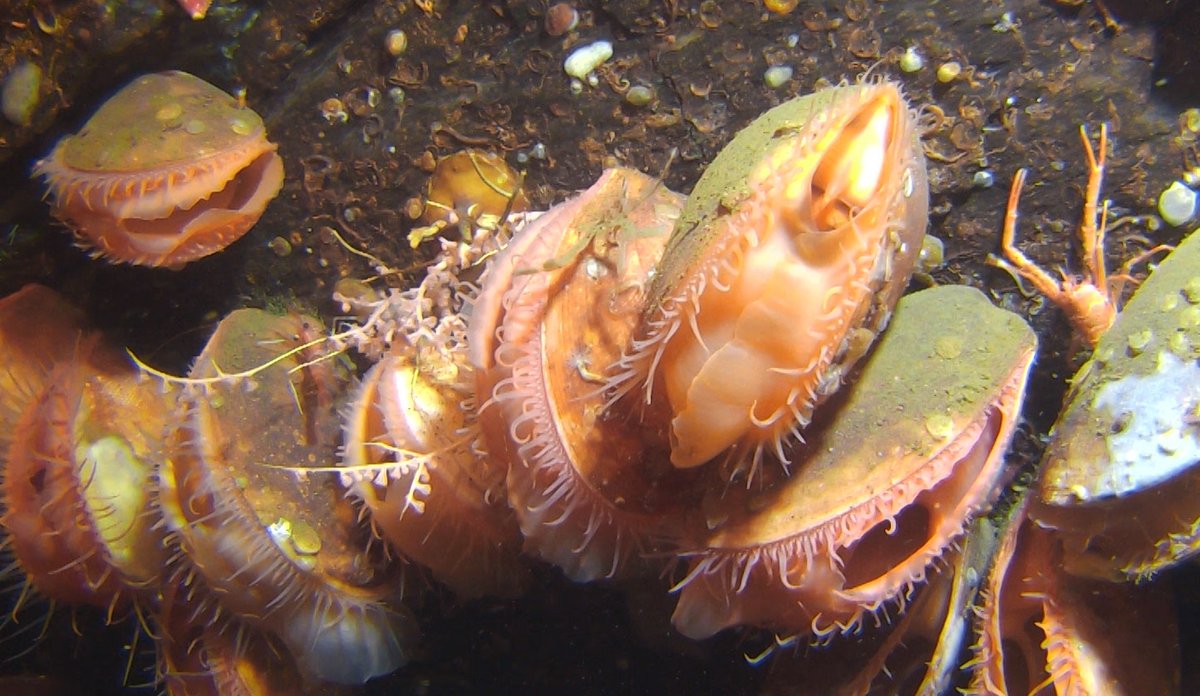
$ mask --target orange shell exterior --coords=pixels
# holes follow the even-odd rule
[[[510,168],[503,158],[493,153],[468,148],[439,159],[427,185],[425,205],[420,219],[423,224],[432,224],[437,221],[451,221],[451,212],[458,219],[477,220],[484,216],[501,216],[506,210],[511,213],[528,210],[529,202],[521,186],[520,176]]]
[[[680,487],[664,478],[662,432],[640,428],[636,417],[606,417],[602,368],[617,358],[635,328],[647,273],[658,258],[668,230],[679,210],[680,198],[655,180],[633,170],[608,169],[590,189],[555,207],[521,230],[492,262],[472,314],[469,344],[479,378],[477,392],[483,405],[480,418],[489,453],[508,469],[507,490],[529,549],[579,581],[626,576],[645,568],[641,553],[663,548],[664,539],[676,536],[675,499]]]
[[[1157,694],[1180,693],[1179,630],[1169,585],[1147,584],[1139,587],[1073,576],[1065,569],[1062,545],[1053,532],[1026,518],[1027,496],[1023,495],[1008,514],[996,554],[981,591],[972,659],[964,666],[972,677],[967,694],[1050,693],[1064,695]]]
[[[84,331],[85,322],[82,312],[52,290],[42,285],[30,284],[0,300],[0,407],[0,443],[12,431],[16,421],[29,403],[40,395],[55,364],[74,355]]]
[[[212,0],[178,0],[179,5],[187,12],[192,19],[197,20],[204,19],[211,4]]]
[[[394,591],[382,560],[364,551],[368,535],[346,495],[328,474],[304,475],[305,467],[323,467],[334,459],[339,424],[334,409],[349,381],[338,363],[298,349],[319,324],[299,315],[276,316],[257,309],[242,309],[224,318],[192,369],[191,378],[208,381],[189,388],[182,401],[183,423],[170,434],[159,476],[161,506],[170,538],[183,550],[176,577],[186,577],[193,592],[214,597],[221,608],[278,637],[292,653],[298,665],[314,677],[351,685],[398,668],[407,660],[407,645],[415,630],[408,614],[383,602]],[[223,376],[244,369],[253,376]]]
[[[494,471],[476,450],[478,427],[463,404],[473,385],[473,374],[463,365],[438,364],[444,358],[433,351],[416,352],[411,356],[401,352],[390,353],[368,371],[353,400],[346,426],[342,466],[348,468],[353,489],[371,513],[372,524],[386,541],[403,556],[423,566],[461,598],[471,599],[486,595],[516,598],[528,584],[528,570],[520,557],[520,535],[511,511],[503,501],[503,471]],[[441,379],[444,374],[455,374],[455,379]]]
[[[108,100],[76,134],[62,139],[48,157],[36,163],[32,173],[46,180],[54,213],[74,230],[81,246],[110,261],[153,266],[177,267],[225,248],[252,228],[283,184],[283,166],[275,145],[267,141],[261,118],[232,97],[200,79],[184,72],[166,72],[140,77]]]
[[[124,354],[105,343],[99,334],[79,332],[77,312],[50,290],[31,285],[0,303],[0,317],[21,306],[30,311],[33,323],[22,328],[37,331],[36,318],[42,317],[43,338],[57,336],[62,343],[44,346],[44,352],[29,353],[32,343],[13,343],[7,321],[0,321],[0,337],[6,349],[0,363],[5,379],[23,382],[18,392],[0,392],[5,412],[22,411],[15,421],[5,418],[2,484],[0,490],[4,512],[0,519],[9,545],[29,583],[43,595],[60,603],[97,605],[113,612],[156,582],[163,563],[159,534],[153,529],[152,502],[147,492],[165,423],[168,397],[153,384],[141,380]]]
[[[226,624],[215,622],[190,590],[180,582],[171,582],[162,587],[162,598],[153,617],[158,640],[159,677],[169,696],[351,696],[352,690],[325,682],[306,680],[292,658],[276,640],[239,622],[233,631]]]
[[[1036,342],[1031,329],[1017,316],[994,307],[976,289],[945,285],[901,299],[892,324],[843,403],[822,413],[819,433],[793,471],[764,492],[717,488],[704,503],[710,530],[696,545],[689,574],[679,585],[679,600],[672,622],[688,637],[703,638],[729,626],[746,624],[819,635],[856,628],[863,617],[922,581],[928,568],[960,534],[971,517],[991,503],[1004,471],[1003,456],[1014,428]]]

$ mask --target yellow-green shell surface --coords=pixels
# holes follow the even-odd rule
[[[748,183],[755,171],[776,147],[783,146],[802,132],[823,133],[823,124],[836,122],[841,116],[832,111],[840,103],[858,103],[869,90],[878,89],[880,85],[856,84],[827,88],[783,103],[765,112],[736,134],[707,167],[688,198],[665,251],[662,263],[652,285],[647,308],[653,308],[676,287],[692,262],[721,230],[713,223],[746,201],[752,195]],[[927,204],[911,205],[906,228],[924,230]],[[922,159],[915,166],[910,183],[918,194],[927,199],[925,166]],[[901,264],[911,266],[911,259]],[[916,249],[909,256],[915,259]]]
[[[130,172],[182,162],[190,162],[231,149],[248,140],[263,137],[264,127],[262,120],[253,110],[240,105],[234,98],[207,82],[185,72],[172,71],[145,75],[135,80],[106,101],[78,133],[65,141],[62,160],[65,165],[77,170],[115,173]]]
[[[1026,371],[1036,348],[1036,336],[1019,316],[993,306],[978,290],[964,286],[941,286],[906,296],[899,301],[891,324],[845,401],[830,403],[818,424],[832,424],[810,438],[789,479],[731,516],[710,541],[713,548],[751,547],[783,540],[838,519],[896,487],[934,457],[970,424],[978,422],[996,403],[997,395],[1017,371]]]
[[[1052,505],[1082,503],[1131,494],[1171,479],[1200,462],[1200,234],[1193,232],[1142,284],[1076,376],[1046,453],[1041,485],[1041,500]]]
[[[307,672],[327,681],[352,685],[394,670],[408,661],[407,645],[414,632],[413,619],[400,607],[385,607],[381,599],[392,592],[386,568],[361,549],[356,512],[334,481],[317,473],[301,475],[306,468],[320,468],[334,460],[339,424],[335,408],[350,382],[342,362],[318,359],[297,349],[320,322],[297,314],[278,316],[259,309],[238,309],[224,318],[191,370],[191,379],[212,381],[181,398],[185,427],[172,433],[160,474],[160,498],[167,525],[186,554],[188,564],[226,610],[277,635]]]

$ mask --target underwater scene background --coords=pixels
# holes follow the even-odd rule
[[[1200,3],[1182,0],[936,0],[459,2],[451,0],[0,0],[0,538],[0,692],[13,694],[750,693],[1194,693],[1199,683],[1195,552],[1200,548],[1200,241],[1192,240],[1200,178]]]

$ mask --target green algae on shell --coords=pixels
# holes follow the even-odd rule
[[[763,492],[727,490],[704,501],[711,532],[695,544],[690,574],[679,585],[680,597],[673,621],[681,633],[699,638],[736,624],[760,625],[779,630],[823,634],[856,626],[862,617],[923,579],[927,568],[958,537],[971,517],[990,503],[1003,472],[1003,455],[1015,424],[1037,341],[1031,329],[1018,316],[993,306],[976,289],[945,285],[902,298],[893,320],[858,380],[820,413],[790,475]],[[939,337],[961,342],[954,358],[938,353]]]
[[[1200,551],[1200,396],[1200,235],[1194,232],[1173,251],[1142,284],[1098,344],[1090,360],[1076,374],[1044,457],[1038,499],[1030,514],[1044,524],[1058,529],[1068,548],[1068,563],[1074,572],[1112,578],[1148,575]]]
[[[265,130],[261,117],[225,92],[190,74],[177,71],[146,75],[137,79],[119,93],[120,99],[111,99],[101,106],[80,131],[64,141],[62,157],[67,165],[78,169],[107,172],[136,170],[197,160],[237,147],[249,137],[261,135]]]

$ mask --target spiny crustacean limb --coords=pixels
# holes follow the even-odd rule
[[[1088,160],[1088,179],[1085,192],[1084,209],[1078,231],[1086,274],[1082,279],[1061,271],[1062,281],[1056,280],[1028,258],[1015,245],[1015,232],[1019,199],[1027,174],[1027,169],[1020,169],[1014,177],[1006,209],[1001,244],[1002,257],[989,256],[988,262],[1030,282],[1064,311],[1075,328],[1092,348],[1112,324],[1117,313],[1116,302],[1109,284],[1103,253],[1108,201],[1104,203],[1100,213],[1102,219],[1097,223],[1097,207],[1104,170],[1107,150],[1107,123],[1100,127],[1098,154],[1092,145],[1085,126],[1080,126],[1080,134]]]
[[[751,478],[765,452],[787,463],[784,442],[806,427],[815,405],[832,394],[881,329],[910,274],[926,224],[927,196],[924,159],[916,136],[916,119],[896,85],[882,81],[830,88],[776,107],[745,127],[708,167],[689,199],[653,277],[638,333],[623,358],[610,370],[611,403],[640,388],[647,402],[667,403],[673,465],[692,469],[726,452],[734,472]]]
[[[1102,336],[1112,325],[1117,315],[1121,286],[1129,277],[1131,266],[1153,254],[1170,248],[1165,246],[1158,246],[1127,261],[1117,275],[1108,275],[1104,256],[1105,238],[1109,201],[1099,204],[1100,192],[1105,169],[1108,127],[1105,122],[1100,128],[1097,148],[1093,148],[1085,126],[1081,125],[1079,130],[1088,161],[1088,172],[1083,211],[1078,231],[1085,270],[1084,277],[1073,276],[1060,269],[1061,280],[1057,280],[1028,258],[1015,244],[1018,203],[1028,171],[1021,168],[1014,177],[1007,205],[1001,242],[1001,256],[989,255],[987,262],[1003,269],[1016,278],[1023,278],[1062,309],[1076,331],[1090,347],[1094,348]]]

